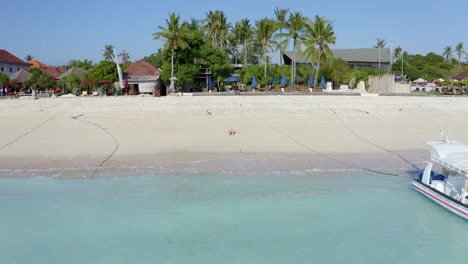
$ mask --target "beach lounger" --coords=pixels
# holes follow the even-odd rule
[[[97,96],[98,94],[98,92],[93,92],[92,94],[93,96]]]
[[[82,91],[81,97],[82,96],[87,96],[88,92],[86,91]]]

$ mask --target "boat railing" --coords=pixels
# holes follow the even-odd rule
[[[468,177],[468,173],[465,171],[452,165],[452,164],[446,162],[434,156],[431,157],[432,161],[433,161],[441,165],[446,168],[462,175],[466,177]]]

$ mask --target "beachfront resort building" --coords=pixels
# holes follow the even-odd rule
[[[463,72],[462,72],[452,77],[452,79],[460,81],[466,79],[468,79],[468,70]]]
[[[157,90],[161,91],[162,83],[160,79],[161,69],[155,67],[146,61],[142,60],[143,61],[136,62],[129,66],[129,67],[124,73],[124,78],[130,87],[130,91],[135,94],[140,93],[152,93]]]
[[[353,69],[370,68],[376,68],[389,69],[391,64],[391,50],[388,48],[362,48],[360,49],[333,49],[332,52],[334,58],[342,59],[348,63]],[[297,65],[303,64],[304,65],[311,65],[311,58],[306,58],[305,56],[301,56],[298,52],[285,52],[283,55],[284,63],[291,66],[292,62],[293,54],[295,54],[295,60]]]
[[[22,60],[5,50],[0,49],[0,72],[2,72],[10,76],[30,65],[26,62]]]
[[[27,69],[32,68],[38,68],[42,71],[46,73],[52,78],[58,78],[59,75],[67,71],[66,70],[66,69],[62,67],[57,67],[49,66],[35,59],[33,59],[28,62],[31,66],[27,67]]]

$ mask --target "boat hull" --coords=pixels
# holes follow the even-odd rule
[[[468,220],[468,207],[446,195],[417,180],[413,180],[413,186],[416,190],[422,194],[435,202],[453,213],[467,220]]]

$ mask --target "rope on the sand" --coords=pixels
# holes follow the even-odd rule
[[[365,141],[367,143],[385,151],[393,154],[398,156],[398,157],[417,170],[421,170],[416,165],[404,157],[404,156],[397,152],[386,148],[375,143],[363,137],[357,133],[347,125],[345,121],[341,118],[333,108],[330,108],[330,109],[343,124],[346,129],[355,136],[363,141]]]
[[[46,124],[46,123],[55,118],[55,116],[52,116],[37,126],[33,128],[17,138],[10,142],[6,144],[1,147],[0,146],[0,150],[1,150],[7,147],[23,138],[29,134],[40,128]]]
[[[119,148],[120,145],[116,138],[108,131],[105,128],[98,124],[87,121],[78,118],[80,117],[84,115],[85,114],[80,114],[82,115],[73,116],[72,119],[80,121],[91,125],[97,127],[106,133],[112,138],[116,145],[113,151],[100,163],[98,167],[102,167],[104,164],[106,162],[114,155]]]
[[[386,172],[380,171],[372,169],[370,169],[350,163],[334,158],[326,154],[316,150],[312,148],[297,140],[288,134],[283,132],[267,123],[264,119],[258,118],[254,111],[253,115],[256,118],[262,120],[262,122],[271,129],[279,134],[280,134],[294,142],[296,144],[304,148],[309,150],[318,155],[323,157],[324,158],[328,159],[345,166],[352,167],[366,171],[378,174],[390,176],[395,176],[399,177],[402,176],[397,174]],[[241,105],[242,109],[247,110],[241,103]]]

